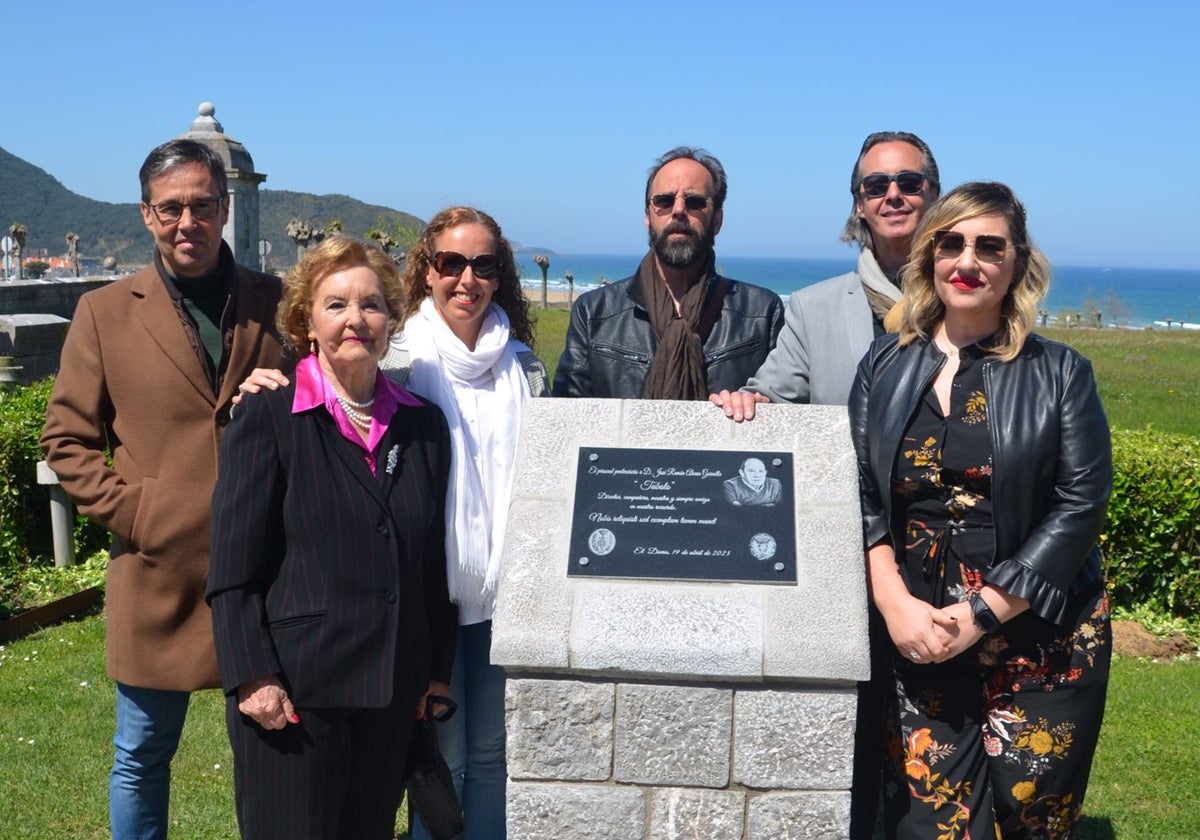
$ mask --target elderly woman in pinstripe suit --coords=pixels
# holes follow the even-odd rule
[[[403,785],[403,763],[414,715],[429,690],[447,694],[458,618],[447,592],[444,527],[451,444],[441,410],[383,377],[378,365],[405,304],[394,263],[371,246],[336,236],[309,252],[288,278],[278,316],[280,331],[301,356],[289,385],[244,399],[224,437],[213,505],[212,556],[206,597],[212,606],[219,664],[227,696],[227,726],[233,750],[238,819],[243,838],[391,838]]]

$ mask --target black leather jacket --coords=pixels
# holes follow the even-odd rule
[[[1103,527],[1112,480],[1110,430],[1096,390],[1090,362],[1068,346],[1030,334],[1020,354],[1012,361],[984,360],[983,377],[992,443],[992,492],[996,550],[985,581],[1029,601],[1033,612],[1059,626],[1074,620],[1073,594],[1095,593],[1103,581],[1097,541]],[[859,464],[865,543],[868,547],[888,537],[894,546],[904,546],[904,535],[893,530],[891,478],[904,430],[946,357],[929,341],[918,341],[901,348],[894,334],[877,339],[861,362],[849,401],[851,428]]]
[[[636,276],[583,294],[572,307],[566,342],[554,379],[553,396],[563,397],[640,398],[657,341]],[[740,389],[758,369],[775,344],[784,320],[784,305],[779,295],[765,288],[730,280],[721,312],[704,345],[704,364],[709,392]]]

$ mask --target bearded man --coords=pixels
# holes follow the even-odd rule
[[[728,179],[719,161],[702,149],[678,146],[659,158],[649,172],[645,193],[645,219],[651,247],[634,276],[581,295],[572,308],[565,348],[558,364],[553,390],[554,396],[702,400],[714,393],[741,387],[771,352],[783,323],[784,307],[778,293],[719,275],[715,268],[714,241],[722,226]]]

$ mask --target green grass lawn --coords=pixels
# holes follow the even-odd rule
[[[535,319],[535,329],[537,338],[535,351],[546,366],[552,383],[559,358],[564,347],[569,315],[569,311],[564,308],[542,310],[534,307],[531,311]]]
[[[104,675],[103,618],[94,616],[48,629],[0,649],[0,769],[7,789],[0,799],[0,834],[7,840],[86,839],[107,837],[107,776],[111,758],[114,688]],[[1155,663],[1117,657],[1114,664],[1106,718],[1085,809],[1087,816],[1078,840],[1170,840],[1200,837],[1200,811],[1194,805],[1200,772],[1200,661]],[[175,765],[171,805],[171,838],[182,840],[237,837],[232,794],[231,756],[223,725],[222,698],[217,691],[196,693]]]
[[[1178,330],[1048,329],[1042,332],[1049,337],[1069,344],[1093,361],[1100,395],[1112,426],[1125,429],[1141,429],[1150,427],[1156,430],[1200,437],[1200,332]]]

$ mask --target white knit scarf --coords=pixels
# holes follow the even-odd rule
[[[447,578],[452,602],[488,610],[492,609],[500,568],[500,560],[511,493],[512,473],[523,401],[532,395],[516,352],[526,348],[519,342],[510,340],[510,322],[505,312],[493,302],[486,311],[474,351],[469,349],[449,328],[430,297],[424,299],[419,309],[404,325],[404,338],[411,351],[411,372],[407,387],[438,405],[446,415],[452,443],[451,475],[446,505]],[[482,475],[470,453],[463,420],[448,376],[470,383],[490,370],[495,376],[497,402],[506,408],[486,418],[498,445],[479,455],[490,460],[490,486],[484,487]]]

